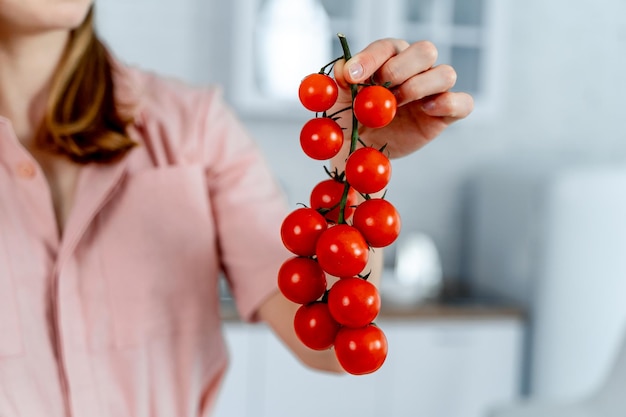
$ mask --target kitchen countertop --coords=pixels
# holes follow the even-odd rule
[[[449,320],[460,319],[494,319],[501,318],[522,320],[526,317],[522,307],[511,302],[497,297],[455,290],[449,291],[437,299],[421,302],[414,305],[395,305],[383,299],[379,319],[384,320],[418,320],[445,319]],[[238,321],[239,317],[233,302],[229,299],[224,299],[222,303],[222,317],[227,322]]]
[[[425,302],[410,306],[397,306],[383,303],[381,308],[380,319],[387,319],[486,319],[503,318],[524,319],[524,311],[519,307],[511,304],[501,303],[487,303],[469,300],[454,302],[443,301],[437,301]]]

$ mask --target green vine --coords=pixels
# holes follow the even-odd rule
[[[349,182],[345,181],[343,193],[339,205],[338,224],[346,223],[344,216],[344,212],[347,202],[350,186]],[[351,140],[349,154],[355,151],[358,143],[360,141],[358,133],[358,121],[352,110],[352,125]],[[343,56],[346,62],[352,57],[346,36],[340,33],[337,35],[341,44],[344,56]],[[354,84],[350,84],[351,96],[351,100],[353,103],[358,91],[358,85]]]

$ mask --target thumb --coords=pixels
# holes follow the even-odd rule
[[[345,78],[345,60],[341,59],[334,63],[333,69],[334,73],[334,77],[339,89],[340,96],[338,101],[343,102],[347,102],[351,101],[351,94],[349,81]]]
[[[343,89],[349,88],[349,83],[345,76],[345,70],[344,70],[346,62],[345,59],[340,59],[334,63],[333,69],[334,75],[335,80],[339,86]]]

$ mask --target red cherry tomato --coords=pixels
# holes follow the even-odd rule
[[[345,187],[345,183],[336,180],[331,178],[320,182],[312,190],[310,196],[310,206],[318,211],[321,210],[324,216],[329,222],[338,223],[339,206]],[[346,204],[344,211],[344,220],[349,219],[358,203],[358,194],[354,188],[350,187],[348,193]]]
[[[388,246],[396,240],[399,235],[401,227],[401,220],[397,211],[393,205],[386,200],[378,198],[372,198],[361,203],[356,209],[353,216],[353,226],[360,231],[370,246],[377,248]]]
[[[304,107],[311,111],[318,112],[323,112],[331,108],[336,102],[338,95],[338,87],[334,79],[325,74],[315,73],[307,76],[302,80],[299,89],[299,99]]]
[[[347,277],[357,275],[364,269],[367,263],[369,255],[369,249],[365,240],[359,231],[355,228],[346,224],[338,224],[327,229],[319,236],[316,246],[316,254],[318,262],[324,271],[331,275],[339,277]]]
[[[345,326],[352,327],[362,327],[371,323],[379,313],[381,305],[381,299],[377,288],[371,283],[360,277],[350,277],[341,279],[334,284],[330,289],[328,293],[328,304],[331,314],[336,321]]]
[[[317,300],[323,295],[326,290],[326,275],[322,269],[316,261],[310,258],[302,257],[293,257],[286,260],[281,266],[278,273],[278,286],[285,298],[295,303],[303,304],[307,304]]]
[[[397,108],[397,102],[395,97],[390,90],[382,86],[367,86],[360,90],[356,96],[353,105],[354,114],[359,122],[367,127],[374,128],[384,127],[392,121],[395,116]]]
[[[300,134],[300,144],[305,154],[311,158],[317,160],[327,160],[335,156],[341,149],[343,142],[343,131],[337,122],[330,118],[324,117],[318,117],[310,120],[304,124]]]
[[[297,336],[304,345],[315,350],[324,350],[330,348],[333,344],[340,326],[332,317],[326,303],[319,302],[315,302],[310,304],[300,306],[296,312],[294,319],[294,329]]]
[[[384,362],[387,356],[388,348],[387,340],[382,330],[373,324],[366,325],[368,326],[358,328],[342,327],[337,334],[334,343],[336,357],[345,371],[351,374],[358,375],[368,374],[374,372],[380,368]]]
[[[360,193],[367,194],[378,192],[387,186],[391,177],[391,164],[387,156],[378,150],[370,147],[364,147],[356,150],[350,154],[346,161],[345,170],[346,179],[351,186]]]
[[[295,210],[285,217],[281,226],[281,236],[283,244],[288,250],[297,255],[304,256],[312,256],[315,254],[316,242],[323,231],[327,229],[327,224],[326,220],[320,213],[313,209],[303,207]]]

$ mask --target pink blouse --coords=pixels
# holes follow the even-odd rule
[[[280,242],[279,230],[287,205],[262,156],[215,89],[193,89],[181,83],[117,64],[117,96],[136,100],[137,118],[129,134],[140,144],[120,161],[109,165],[89,164],[81,169],[73,207],[62,238],[58,234],[49,187],[39,166],[18,141],[8,119],[0,117],[0,417],[185,417],[210,415],[228,361],[221,329],[218,278],[221,271],[227,277],[241,317],[255,321],[255,311],[265,299],[276,291],[276,271],[287,255]]]

